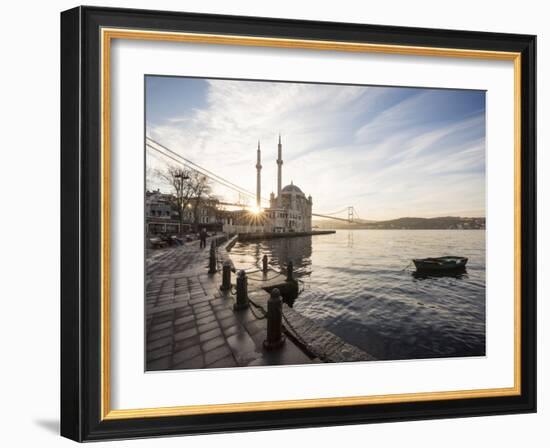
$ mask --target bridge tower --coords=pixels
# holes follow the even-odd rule
[[[354,221],[354,208],[353,206],[349,206],[347,207],[348,217],[348,221],[349,223],[353,223]]]

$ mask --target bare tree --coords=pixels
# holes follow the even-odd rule
[[[192,200],[193,208],[193,214],[194,232],[198,231],[199,219],[200,219],[199,212],[201,209],[201,205],[206,204],[209,199],[211,191],[211,188],[207,181],[207,178],[201,175],[200,175],[194,183],[195,186]]]
[[[185,219],[185,212],[189,207],[193,207],[193,224],[196,231],[198,220],[198,210],[211,189],[208,183],[208,179],[202,174],[196,171],[189,169],[170,165],[163,170],[159,169],[155,170],[155,175],[168,185],[171,190],[172,196],[172,207],[178,211],[178,215],[181,233]]]

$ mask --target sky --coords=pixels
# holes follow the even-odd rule
[[[267,198],[277,185],[277,145],[280,132],[283,146],[283,186],[292,182],[313,197],[313,213],[330,213],[352,205],[361,219],[380,220],[404,217],[425,217],[448,216],[485,217],[485,91],[254,81],[206,79],[175,77],[146,76],[146,132],[147,136],[205,168],[251,192],[256,192],[256,151],[259,140],[262,152],[262,197]],[[150,174],[173,162],[148,148],[147,152],[148,188],[167,189]],[[213,184],[215,194],[226,201],[237,201],[237,194],[222,186]]]

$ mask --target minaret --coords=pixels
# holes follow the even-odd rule
[[[261,158],[260,141],[258,141],[257,156],[257,162],[256,166],[257,172],[257,177],[256,198],[256,205],[258,209],[261,207],[261,171],[262,167],[261,162]]]
[[[278,156],[277,163],[278,167],[277,188],[277,195],[278,207],[280,208],[282,205],[282,194],[281,196],[282,188],[282,167],[283,163],[282,156],[282,149],[281,136],[279,132],[278,152]]]

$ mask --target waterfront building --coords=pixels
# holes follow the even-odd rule
[[[164,220],[169,220],[173,218],[177,212],[173,210],[172,203],[172,195],[161,193],[158,189],[154,191],[147,191],[145,197],[145,211],[146,217],[157,218]]]
[[[271,191],[268,208],[261,209],[261,174],[262,166],[260,141],[258,144],[256,158],[256,207],[253,214],[247,213],[237,215],[233,225],[224,226],[224,231],[231,233],[284,232],[310,232],[312,228],[312,209],[313,201],[311,196],[306,196],[302,190],[293,182],[283,187],[282,182],[282,164],[283,166],[281,137],[279,134],[277,165],[277,194]]]
[[[193,232],[195,229],[204,228],[208,231],[221,231],[224,225],[233,224],[233,218],[232,214],[220,209],[217,200],[209,198],[198,201],[194,198],[191,198],[188,205],[183,212],[183,220],[180,222],[179,215],[180,211],[174,206],[175,201],[173,195],[160,192],[158,189],[154,191],[147,191],[145,195],[145,209],[146,235],[166,234],[170,234],[174,235]],[[198,208],[195,210],[194,205],[199,202]]]
[[[262,211],[266,216],[266,227],[268,227],[268,232],[307,232],[311,231],[312,225],[312,196],[306,197],[300,188],[291,181],[289,185],[285,186],[277,196],[272,193],[270,199],[270,207]]]
[[[283,166],[281,134],[279,135],[277,165],[277,196],[273,191],[270,196],[269,207],[262,212],[265,217],[264,231],[269,232],[307,232],[311,231],[312,225],[312,206],[313,204],[311,195],[307,197],[300,188],[291,181],[291,183],[282,188],[282,164]],[[258,156],[258,166],[261,166],[260,161],[261,155],[259,151]],[[261,180],[258,169],[257,183]],[[261,199],[258,197],[257,202]]]
[[[146,191],[145,200],[146,235],[149,235],[165,233],[179,233],[179,224],[177,212],[173,207],[172,195],[163,193],[158,190],[153,191]]]

